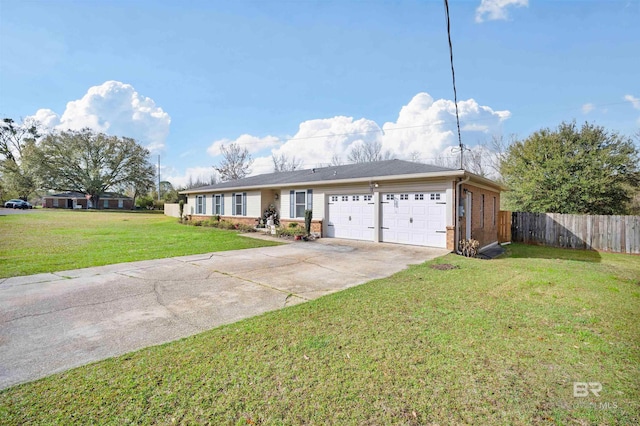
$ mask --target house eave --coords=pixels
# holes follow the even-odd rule
[[[452,171],[409,174],[363,177],[357,178],[325,180],[304,182],[295,182],[278,185],[261,185],[239,186],[220,188],[195,189],[180,191],[179,194],[196,194],[218,192],[227,192],[244,190],[258,190],[280,188],[284,188],[329,186],[339,184],[348,184],[374,182],[379,182],[403,180],[449,178],[463,177],[466,172],[462,170],[452,170]],[[484,178],[480,178],[494,186],[498,186],[497,183]]]

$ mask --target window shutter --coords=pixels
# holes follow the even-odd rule
[[[307,210],[312,210],[313,208],[313,202],[312,193],[313,195],[312,189],[308,189],[307,192],[306,206]]]
[[[224,215],[224,194],[221,194],[220,197],[220,214],[221,216]]]
[[[242,215],[245,216],[246,216],[246,206],[247,194],[245,191],[242,195]]]
[[[206,195],[203,195],[203,203],[202,214],[206,214]]]
[[[295,216],[295,192],[294,190],[290,190],[290,218],[294,218]]]

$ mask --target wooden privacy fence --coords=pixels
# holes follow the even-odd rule
[[[533,244],[540,244],[557,247],[568,248],[589,249],[621,253],[640,254],[640,216],[631,216],[579,215],[550,213],[500,212],[499,221],[499,239],[502,231],[501,215],[510,216],[511,222],[511,241]],[[505,218],[505,226],[509,219]]]

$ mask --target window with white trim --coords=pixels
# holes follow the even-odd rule
[[[307,201],[306,196],[307,198],[307,191],[295,191],[295,205],[294,210],[296,218],[304,218],[304,212],[306,209]]]
[[[338,196],[331,196],[331,201],[333,202],[337,202],[338,200]]]
[[[206,214],[206,206],[205,201],[206,199],[204,195],[197,195],[196,198],[196,214]]]
[[[124,200],[120,199],[118,201],[118,208],[121,209],[123,208],[123,201]]]
[[[385,197],[387,201],[395,200],[394,199],[394,194],[386,194],[386,196]]]
[[[441,198],[441,194],[439,193],[431,193],[430,196],[430,200],[440,200]]]
[[[359,201],[360,198],[359,195],[356,195],[352,196],[352,201]]]
[[[233,203],[232,208],[233,215],[240,216],[244,216],[245,214],[246,197],[246,193],[232,193],[232,199]]]
[[[103,202],[103,208],[109,208],[109,201],[108,199],[104,199]]]
[[[497,226],[496,225],[496,219],[497,213],[496,208],[497,202],[496,197],[493,197],[493,215],[492,219],[493,227]]]
[[[216,215],[223,215],[223,195],[221,194],[217,194],[213,196],[214,198],[213,214]]]
[[[481,194],[481,204],[480,208],[481,218],[481,222],[480,227],[483,228],[484,228],[485,216],[485,195],[483,194]]]
[[[415,200],[424,200],[424,194],[415,194]]]
[[[53,201],[53,207],[59,207],[58,199],[56,198],[54,198]]]
[[[342,201],[348,201],[348,196],[342,196]]]
[[[372,199],[372,195],[365,195],[364,197],[364,201],[371,201]]]
[[[407,200],[409,199],[409,195],[407,194],[400,194],[400,200]]]

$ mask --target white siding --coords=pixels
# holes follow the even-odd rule
[[[259,217],[262,215],[261,210],[261,191],[255,191],[253,192],[247,192],[246,209],[246,216],[251,217]]]

